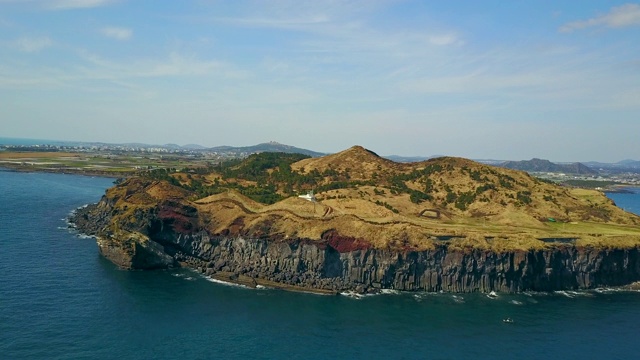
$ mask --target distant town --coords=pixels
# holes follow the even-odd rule
[[[282,144],[273,141],[252,146],[241,147],[221,146],[208,148],[198,145],[179,146],[174,144],[152,145],[136,143],[124,144],[64,142],[13,144],[0,144],[0,166],[17,170],[63,172],[116,176],[125,176],[144,170],[159,168],[173,168],[176,172],[186,168],[212,166],[228,160],[241,159],[255,153],[272,152],[300,153],[313,157],[323,156],[327,154]],[[566,164],[556,164],[547,160],[534,159],[523,161],[475,160],[480,162],[497,166],[526,171],[533,176],[566,185],[593,188],[605,191],[618,191],[625,186],[640,186],[640,161],[626,160],[616,163],[600,163],[594,162]],[[406,157],[391,155],[386,158],[399,162],[410,162],[426,160],[433,157]]]

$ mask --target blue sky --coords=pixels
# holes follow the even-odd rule
[[[382,0],[330,1],[0,0],[0,136],[88,141],[165,143],[243,146],[271,140],[324,152],[336,152],[357,144],[386,155],[450,155],[470,158],[525,159],[537,157],[558,161],[615,161],[640,157],[640,3],[617,1],[386,1]]]

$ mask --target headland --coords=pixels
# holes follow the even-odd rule
[[[294,290],[332,292],[350,291],[375,292],[385,289],[409,291],[545,291],[627,285],[640,279],[640,217],[620,209],[600,191],[570,188],[532,177],[525,172],[489,166],[461,158],[443,157],[415,163],[395,163],[357,145],[340,153],[314,158],[299,154],[265,153],[251,155],[244,160],[179,172],[162,169],[145,172],[125,180],[108,190],[99,203],[77,211],[73,220],[80,231],[96,236],[101,254],[124,269],[150,269],[186,266],[213,277],[248,285],[279,286]],[[314,190],[314,197],[300,196]]]

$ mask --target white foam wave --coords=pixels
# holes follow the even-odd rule
[[[596,293],[605,294],[615,293],[625,291],[624,289],[620,288],[597,288],[592,291],[595,291]]]
[[[362,299],[366,297],[373,296],[373,294],[363,294],[352,291],[348,291],[344,292],[340,292],[340,295],[354,299]]]
[[[210,277],[205,277],[206,280],[211,282],[227,286],[236,287],[242,288],[249,289],[247,286],[231,282],[229,282],[217,279]]]
[[[494,291],[489,292],[491,293],[486,294],[486,298],[487,297],[491,299],[497,299],[499,297],[497,293]]]
[[[416,293],[412,295],[414,299],[418,302],[420,302],[429,297],[439,296],[441,294],[434,292],[422,292],[420,293]]]
[[[391,295],[396,295],[401,294],[401,292],[397,290],[391,289],[381,289],[380,292],[380,294]]]
[[[566,291],[556,291],[553,293],[560,295],[562,295],[569,298],[573,298],[576,296]]]

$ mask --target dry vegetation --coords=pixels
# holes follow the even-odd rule
[[[107,196],[118,200],[117,207],[122,210],[115,221],[124,221],[138,209],[149,209],[159,202],[169,200],[195,207],[199,215],[199,224],[213,234],[232,234],[268,237],[277,240],[296,238],[320,240],[327,231],[334,230],[343,236],[366,241],[373,247],[413,250],[431,249],[442,243],[463,249],[472,248],[498,251],[550,247],[569,240],[579,246],[630,247],[640,245],[640,218],[617,208],[602,192],[562,187],[533,178],[524,172],[493,167],[458,158],[439,158],[418,163],[402,164],[383,159],[361,147],[354,147],[340,153],[319,158],[309,158],[285,163],[269,154],[272,166],[258,155],[232,168],[204,173],[183,173],[165,174],[155,179],[134,178],[109,191]],[[317,202],[310,202],[293,195],[297,191],[303,193],[315,188]],[[263,166],[259,171],[251,166]]]

